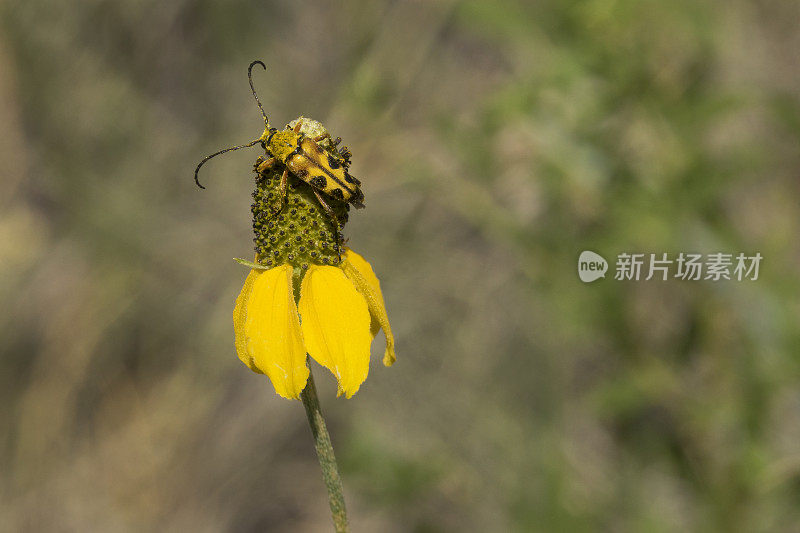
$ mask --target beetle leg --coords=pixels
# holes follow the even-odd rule
[[[282,204],[285,200],[287,195],[288,181],[288,168],[286,168],[283,173],[281,178],[280,185],[280,195]]]
[[[342,140],[340,136],[335,139],[331,137],[330,133],[326,132],[326,133],[320,135],[312,139],[318,143],[325,139],[330,139],[331,147],[334,148],[340,144]]]
[[[338,231],[338,219],[333,211],[330,207],[324,200],[320,193],[316,188],[312,188],[313,191],[321,205],[326,212],[334,221],[336,225]]]
[[[313,138],[314,141],[318,143],[327,138],[328,139],[333,143],[333,146],[337,145],[336,144],[333,140],[330,135],[331,134],[327,132],[325,133]]]
[[[286,201],[288,184],[288,168],[286,168],[283,173],[281,179],[279,187],[279,204],[278,208],[274,211],[274,215],[278,213],[283,209],[285,201]]]
[[[316,188],[312,188],[313,191],[321,205],[326,212],[332,219],[335,226],[337,246],[337,251],[339,260],[341,263],[341,245],[338,241],[339,239],[340,227],[338,219],[333,211],[330,207],[324,200],[320,193]]]
[[[274,167],[277,161],[276,157],[272,157],[260,163],[257,167],[257,172],[262,173]]]

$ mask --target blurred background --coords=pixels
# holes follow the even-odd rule
[[[398,362],[391,370],[381,366],[382,335],[374,342],[371,375],[353,400],[337,399],[331,374],[312,365],[342,470],[353,531],[800,531],[800,179],[800,4],[793,1],[677,0],[350,2],[83,1],[66,3],[2,0],[0,10],[0,512],[2,531],[329,531],[327,501],[302,404],[277,398],[266,378],[248,371],[235,357],[231,313],[247,271],[231,259],[252,254],[250,207],[256,149],[228,153],[203,167],[205,192],[195,188],[191,173],[205,154],[258,137],[264,127],[245,78],[248,62],[262,58],[269,71],[255,70],[256,86],[273,123],[279,126],[302,114],[320,120],[354,152],[352,173],[363,181],[368,209],[354,212],[345,234],[380,276],[397,343]],[[760,252],[764,257],[758,281],[578,281],[576,259],[587,248],[614,260],[620,252]]]

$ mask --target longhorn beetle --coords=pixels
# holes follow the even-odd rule
[[[280,130],[271,126],[253,84],[252,69],[256,64],[267,70],[262,61],[253,61],[248,68],[248,78],[251,90],[264,119],[265,129],[260,137],[246,144],[223,149],[204,158],[198,165],[195,171],[195,182],[201,188],[205,188],[199,183],[198,173],[202,165],[210,159],[223,153],[260,144],[265,150],[268,157],[257,167],[258,173],[283,164],[284,169],[280,183],[280,197],[281,205],[278,210],[282,209],[286,198],[289,173],[309,184],[321,205],[338,226],[338,222],[332,210],[325,201],[321,193],[338,200],[348,202],[357,208],[363,208],[364,195],[360,189],[360,181],[348,173],[350,151],[344,146],[335,155],[325,151],[318,143],[327,138],[331,141],[334,148],[342,139],[331,140],[329,132],[314,138],[307,137],[300,132],[301,123],[299,120],[293,129]]]

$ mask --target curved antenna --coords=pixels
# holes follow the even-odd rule
[[[237,146],[224,149],[210,155],[206,157],[200,162],[196,168],[195,173],[195,183],[202,189],[206,188],[199,183],[198,173],[203,164],[210,159],[218,155],[231,151],[237,150],[243,148],[251,147],[259,143],[263,139],[259,138],[247,144]]]
[[[256,60],[251,63],[248,68],[248,78],[252,93],[265,120],[265,125],[269,126],[268,118],[266,114],[254,87],[252,76],[252,70],[255,65],[260,65],[266,72],[266,67],[264,63],[259,60]]]

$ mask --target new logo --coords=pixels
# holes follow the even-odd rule
[[[605,274],[608,269],[608,263],[603,257],[596,253],[591,251],[583,251],[580,255],[578,261],[578,274],[581,280],[586,283],[592,282],[600,278],[604,278]]]

